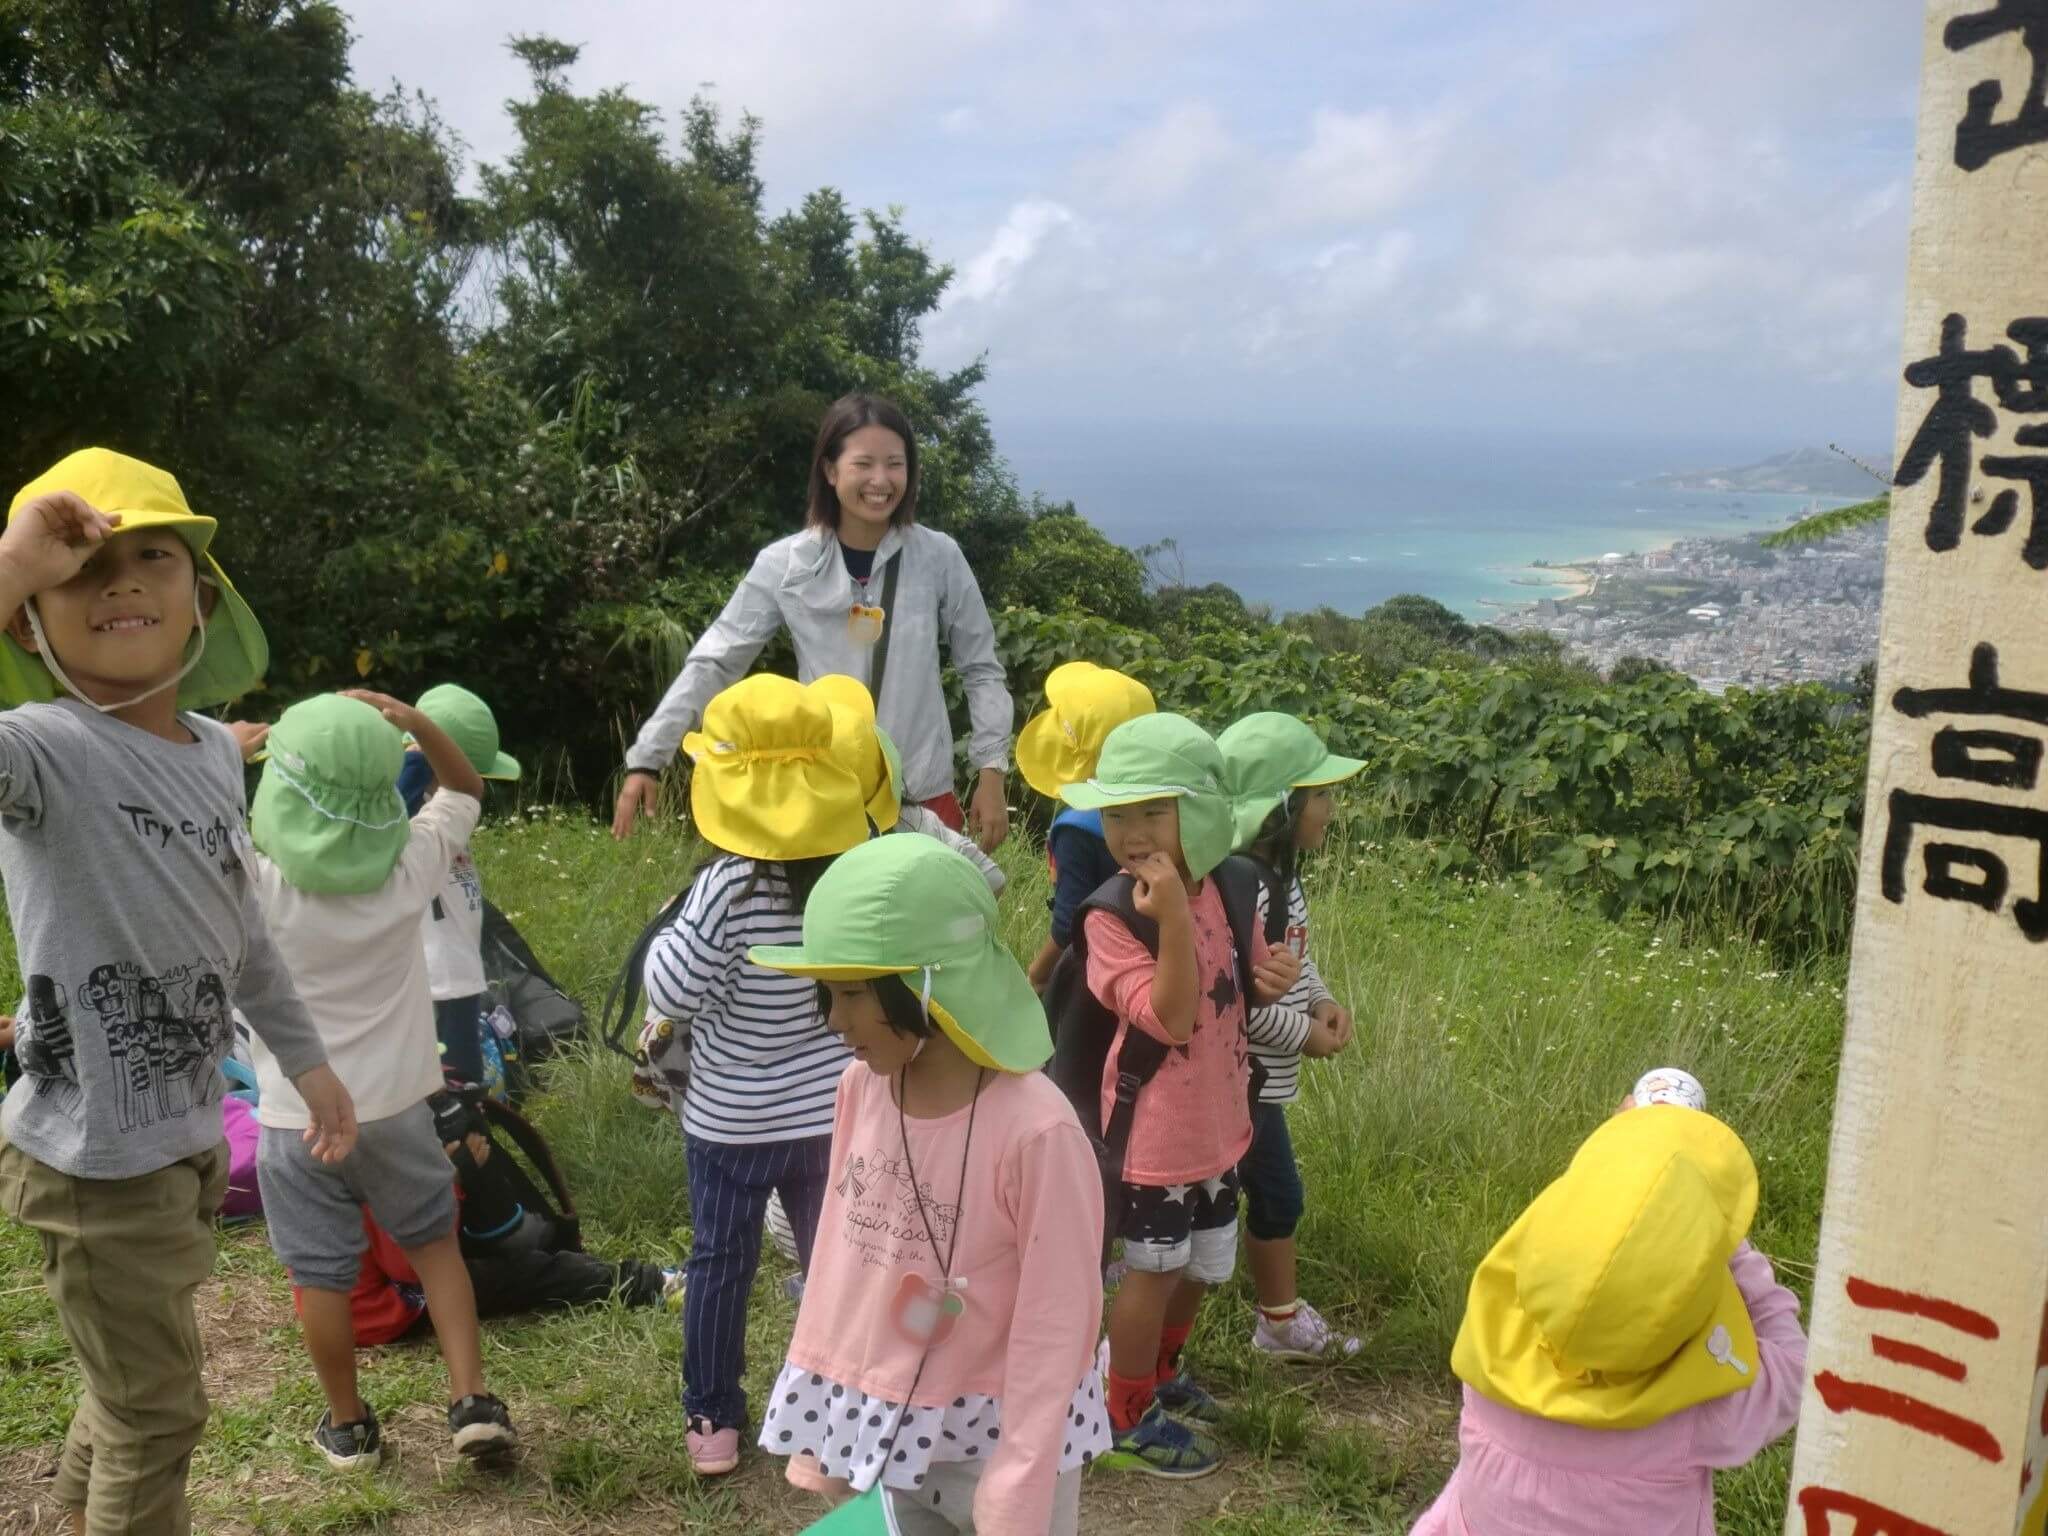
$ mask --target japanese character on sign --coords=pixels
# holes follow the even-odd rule
[[[1804,1536],[1950,1536],[1946,1532],[1859,1497],[1830,1489],[1809,1486],[1800,1490],[1796,1501],[1804,1519]],[[1842,1515],[1848,1523],[1841,1526],[1832,1522],[1835,1515]]]
[[[1981,80],[1968,92],[1966,113],[1956,128],[1955,163],[1965,171],[1975,171],[2001,154],[2032,144],[2048,143],[2048,0],[1997,0],[1990,9],[1954,18],[1945,27],[1942,41],[1950,52],[1961,52],[2001,35],[2017,31],[2030,59],[2030,80],[2013,117],[1999,122],[1995,116],[2004,91],[1998,79]]]
[[[1936,398],[1903,454],[1896,477],[1898,486],[1919,485],[1930,468],[1938,466],[1937,488],[1925,535],[1928,548],[1941,553],[1960,545],[1970,493],[1972,437],[1990,438],[1999,426],[1999,413],[1974,395],[1975,380],[1988,379],[2001,406],[2014,415],[2041,415],[2044,421],[2017,426],[2013,438],[2020,447],[2048,448],[2048,317],[2023,317],[2010,323],[2006,334],[2024,350],[2024,357],[2004,343],[1973,350],[1966,345],[1968,321],[1955,312],[1944,319],[1938,353],[1907,365],[1904,379],[1916,388],[1936,390]],[[1979,467],[1986,476],[2025,484],[2030,500],[2030,525],[2021,556],[2033,570],[2048,569],[2048,454],[1987,454]],[[1969,531],[1992,537],[2009,531],[2017,516],[2020,491],[2001,489]]]
[[[2048,941],[2048,810],[1994,799],[1936,796],[1900,788],[1891,792],[1889,824],[1881,861],[1882,893],[1889,902],[1903,903],[1906,892],[1906,870],[1915,828],[2027,840],[2035,843],[2039,861],[2034,895],[2016,898],[2011,911],[2023,934],[2034,942]],[[1934,735],[1930,759],[1937,778],[2000,789],[2035,792],[2040,786],[2045,741],[2040,734],[1946,726]],[[1999,682],[1997,648],[1981,643],[1973,650],[1967,688],[1898,689],[1892,704],[1903,715],[1917,720],[1935,714],[1998,719],[2048,729],[2048,694],[2007,688]],[[1994,913],[2003,909],[2012,882],[2005,858],[1989,848],[1944,841],[1928,843],[1923,851],[1925,892],[1938,898],[1972,904]]]
[[[2004,1460],[2004,1451],[1988,1428],[1949,1409],[1879,1383],[1849,1380],[1825,1369],[1814,1376],[1814,1387],[1824,1406],[1840,1416],[1856,1412],[1887,1419],[1994,1463]],[[1859,1309],[1931,1321],[1968,1338],[1996,1341],[2001,1333],[1994,1319],[1948,1299],[1895,1289],[1851,1276],[1846,1283],[1847,1298]],[[1966,1362],[1921,1345],[1882,1334],[1871,1335],[1872,1355],[1890,1364],[1927,1372],[1953,1384],[1968,1381]]]

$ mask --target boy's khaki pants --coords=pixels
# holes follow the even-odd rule
[[[88,1536],[131,1532],[186,1536],[191,1527],[185,1492],[190,1460],[208,1415],[193,1294],[214,1267],[213,1218],[227,1187],[228,1157],[225,1144],[145,1176],[118,1180],[72,1178],[0,1141],[0,1210],[37,1232],[43,1243],[45,1283],[85,1380],[62,1454],[53,1493],[65,1509],[84,1512]]]

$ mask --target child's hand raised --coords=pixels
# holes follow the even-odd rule
[[[243,721],[226,722],[228,730],[235,736],[244,762],[250,762],[262,748],[271,730],[270,724]]]
[[[416,708],[390,695],[367,689],[342,690],[342,696],[366,703],[377,709],[384,718],[402,731],[415,734],[424,718]]]
[[[1158,922],[1186,914],[1188,909],[1188,893],[1174,860],[1161,853],[1153,852],[1134,860],[1129,871],[1134,881],[1134,905],[1140,913]]]
[[[119,528],[121,515],[103,513],[72,492],[56,491],[32,499],[14,513],[0,536],[0,564],[24,598],[70,581]]]
[[[1300,973],[1300,960],[1289,947],[1270,948],[1264,958],[1254,967],[1253,992],[1255,1002],[1263,1006],[1278,1003],[1292,988]]]
[[[16,1021],[12,1016],[0,1015],[0,1050],[11,1050],[15,1044],[16,1034]]]

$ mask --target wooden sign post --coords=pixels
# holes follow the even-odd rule
[[[1786,1527],[1791,1536],[1995,1536],[2040,1531],[2048,1460],[2043,1451],[2044,1300],[2048,1300],[2048,0],[1930,0],[1926,22],[1888,559],[1848,1015],[1812,1319],[1812,1347]]]

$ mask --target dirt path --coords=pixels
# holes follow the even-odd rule
[[[775,1461],[751,1456],[739,1474],[675,1500],[637,1499],[597,1511],[581,1489],[551,1487],[547,1458],[531,1449],[500,1475],[483,1478],[459,1467],[435,1410],[422,1404],[396,1412],[386,1420],[387,1468],[377,1475],[416,1513],[351,1512],[329,1523],[314,1510],[337,1489],[332,1477],[270,1462],[214,1472],[193,1482],[200,1528],[233,1536],[276,1530],[382,1530],[417,1536],[499,1536],[503,1533],[645,1536],[679,1531],[793,1532],[818,1517],[818,1503],[786,1484]],[[1268,1506],[1310,1499],[1300,1458],[1237,1455],[1213,1477],[1183,1485],[1132,1477],[1091,1479],[1083,1528],[1092,1536],[1169,1536],[1201,1529],[1220,1516],[1253,1517]],[[299,1369],[289,1295],[276,1280],[229,1269],[203,1286],[197,1303],[208,1354],[205,1383],[217,1410],[266,1401]],[[1334,1375],[1316,1378],[1302,1389],[1323,1424],[1365,1428],[1398,1459],[1417,1451],[1425,1462],[1440,1457],[1453,1412],[1450,1401]],[[51,1444],[0,1455],[0,1536],[40,1536],[65,1530],[50,1494],[57,1447]],[[556,1439],[544,1402],[522,1405],[522,1431],[530,1448]]]

